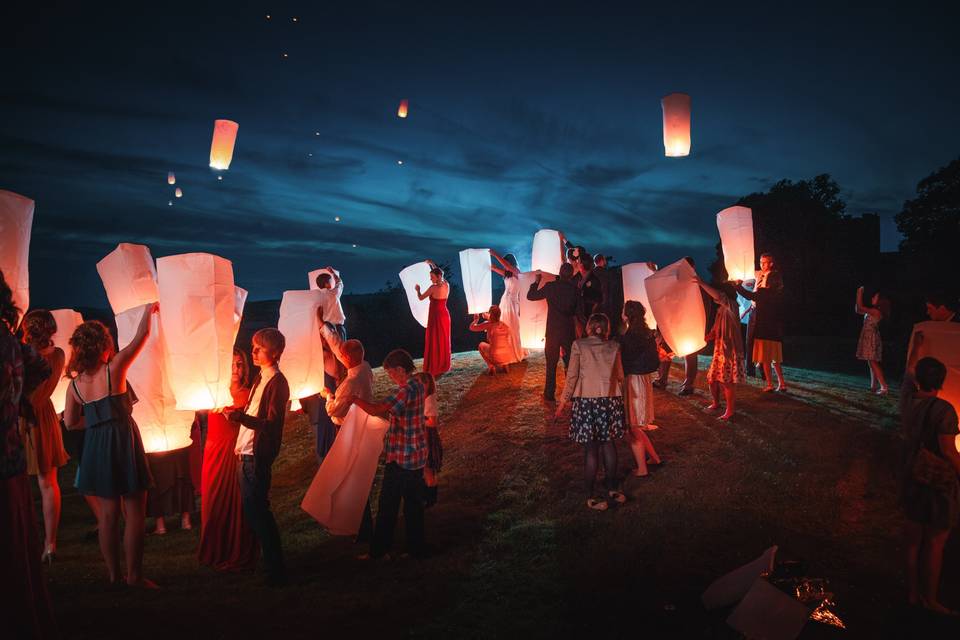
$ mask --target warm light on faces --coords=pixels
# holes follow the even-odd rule
[[[256,367],[273,366],[276,364],[279,355],[271,351],[267,347],[255,341],[252,346],[252,350],[251,352],[253,363]]]
[[[231,377],[234,382],[238,382],[242,379],[244,372],[244,362],[242,357],[235,355],[232,362]]]
[[[955,313],[947,307],[940,305],[936,306],[926,302],[926,311],[929,318],[934,321],[948,321]]]
[[[768,273],[772,270],[773,266],[773,260],[769,258],[763,257],[760,260],[760,268],[763,273]]]
[[[407,371],[402,367],[391,367],[386,370],[388,375],[392,381],[399,385],[405,383],[408,376]]]

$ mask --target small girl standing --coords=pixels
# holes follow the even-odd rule
[[[726,405],[725,411],[718,419],[726,421],[731,419],[735,410],[735,384],[743,381],[743,373],[744,351],[738,310],[735,295],[725,287],[721,290],[715,289],[698,280],[699,285],[718,305],[710,338],[714,340],[714,353],[707,375],[707,380],[711,392],[712,402],[705,409],[711,412],[720,410],[721,389]]]
[[[428,456],[427,463],[424,469],[424,479],[426,487],[424,503],[427,508],[435,505],[437,501],[438,487],[437,476],[442,466],[443,450],[439,432],[437,397],[435,379],[430,373],[421,372],[414,375],[425,388],[424,410]]]
[[[889,302],[878,292],[873,295],[869,306],[864,304],[864,286],[857,288],[855,307],[855,312],[863,315],[863,324],[858,342],[856,357],[867,362],[870,374],[870,391],[880,395],[888,394],[888,388],[881,365],[882,357],[882,343],[879,328],[880,321],[886,317],[889,306]]]

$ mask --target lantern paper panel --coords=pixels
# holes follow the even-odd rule
[[[622,267],[622,273],[624,297],[624,301],[632,300],[642,303],[647,312],[646,317],[647,324],[652,330],[657,328],[656,320],[651,310],[644,280],[655,272],[648,263],[639,262],[637,263],[630,263]]]
[[[662,98],[661,103],[663,115],[663,137],[666,157],[683,157],[689,155],[691,146],[691,99],[689,95],[682,93],[673,93]]]
[[[468,307],[468,314],[476,314],[488,312],[492,304],[492,283],[490,257],[490,249],[466,249],[459,252],[462,279]]]
[[[235,334],[238,333],[242,319],[245,302],[248,296],[248,291],[240,287],[234,286],[234,327]]]
[[[13,292],[13,300],[19,310],[18,325],[29,306],[29,276],[28,269],[30,241],[35,204],[33,200],[9,191],[0,190],[0,269],[7,284]]]
[[[908,357],[913,347],[915,336],[918,331],[923,333],[923,342],[919,347],[919,358],[926,357],[933,357],[942,362],[948,371],[942,389],[938,392],[939,397],[951,403],[956,411],[960,414],[960,324],[953,322],[925,321],[914,325],[907,351]],[[960,451],[960,436],[956,437],[955,445]]]
[[[419,301],[414,285],[419,284],[423,292],[432,284],[430,277],[430,272],[432,268],[428,262],[419,262],[403,269],[399,275],[402,286],[407,296],[408,303],[413,316],[422,327],[426,328],[429,314],[429,297]]]
[[[518,278],[520,294],[520,331],[521,347],[525,349],[543,349],[545,345],[545,336],[548,307],[545,300],[532,301],[527,299],[527,294],[537,277],[538,272],[524,272],[519,274]],[[542,274],[541,287],[548,282],[556,279],[552,274]]]
[[[134,307],[157,301],[159,298],[157,286],[157,273],[149,248],[144,245],[125,243],[120,243],[117,248],[97,263],[97,268],[113,312],[116,316]]]
[[[191,411],[178,411],[165,364],[166,357],[164,349],[160,313],[151,317],[151,332],[138,356],[133,360],[127,373],[127,381],[139,399],[133,406],[132,415],[140,430],[146,452],[151,453],[179,449],[191,445],[190,432],[195,413]],[[151,303],[125,310],[116,316],[119,349],[125,348],[135,336],[144,313],[149,312]]]
[[[239,124],[233,121],[224,119],[217,119],[215,123],[210,153],[210,167],[219,170],[228,170],[232,160]]]
[[[322,273],[326,273],[340,277],[340,272],[335,269],[331,271],[330,269],[325,268],[321,268],[308,272],[308,279],[309,289],[314,290],[319,289],[319,288],[316,282],[317,277]]]
[[[695,280],[696,273],[693,267],[685,260],[681,260],[659,270],[645,280],[645,285],[651,308],[661,334],[677,356],[682,357],[700,350],[707,344],[704,339],[705,333],[706,317],[700,287]]]
[[[323,461],[304,497],[300,507],[314,518],[333,535],[354,535],[358,533],[362,520],[364,508],[372,486],[379,458],[382,452],[384,436],[389,426],[387,421],[367,414],[354,404],[348,412],[333,444]]]
[[[751,314],[749,313],[752,309],[754,305],[752,301],[737,293],[737,300],[739,317],[742,324],[749,324]],[[755,270],[750,279],[743,280],[742,287],[750,291],[753,291],[760,272]]]
[[[77,327],[84,322],[82,315],[72,309],[58,309],[50,311],[56,321],[57,331],[52,337],[53,345],[62,349],[65,355],[65,367],[70,362],[72,351],[69,341]],[[56,413],[62,413],[65,407],[65,400],[70,380],[65,376],[68,372],[64,370],[58,383],[51,396]]]
[[[406,118],[408,114],[409,103],[407,99],[402,99],[399,104],[397,114],[398,118]]]
[[[748,280],[754,276],[755,268],[754,239],[752,213],[751,208],[740,206],[735,206],[724,209],[717,214],[717,225],[721,241],[724,258],[724,263],[729,280]]]
[[[324,383],[323,342],[320,333],[320,324],[316,311],[322,306],[323,294],[320,290],[284,291],[280,307],[278,329],[285,336],[286,346],[279,362],[279,367],[289,383],[291,400],[294,400],[293,410],[299,409],[299,399],[319,393]]]
[[[563,248],[560,238],[559,232],[551,229],[541,229],[534,234],[532,253],[531,271],[539,271],[557,276],[562,264]]]
[[[199,410],[220,408],[231,404],[230,388],[233,346],[239,326],[237,308],[241,296],[235,288],[231,261],[206,253],[192,253],[164,257],[157,260],[157,266],[161,324],[166,357],[166,369],[178,410]]]

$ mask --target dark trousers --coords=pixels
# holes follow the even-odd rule
[[[655,382],[659,385],[664,386],[668,383],[669,377],[669,372],[672,364],[671,360],[667,360],[659,362],[658,371],[658,376]]]
[[[238,469],[238,473],[244,514],[250,527],[261,545],[266,573],[270,578],[281,579],[285,578],[285,568],[279,532],[269,504],[269,492],[271,481],[271,462],[257,460],[255,456],[243,455]]]
[[[749,320],[746,326],[745,346],[746,366],[746,374],[753,377],[756,373],[756,365],[753,361],[752,354],[755,340],[756,326],[756,310],[752,310]]]
[[[572,334],[561,336],[553,336],[548,332],[545,339],[545,351],[546,367],[545,376],[544,397],[551,400],[555,398],[556,384],[556,369],[561,356],[561,348],[563,353],[563,360],[565,369],[569,364],[570,354],[574,337]]]
[[[424,482],[422,469],[412,470],[404,469],[394,462],[390,462],[385,467],[371,549],[371,555],[376,558],[382,556],[390,550],[402,499],[406,532],[406,548],[410,554],[418,555],[424,550],[424,511],[423,496]]]
[[[697,353],[693,353],[685,356],[685,377],[681,389],[694,389],[698,371],[698,357]]]
[[[322,462],[333,443],[338,429],[326,411],[325,400],[318,394],[300,400],[301,407],[308,418],[314,433],[316,454],[318,463]],[[324,385],[329,391],[333,391],[337,388],[336,381],[331,375],[324,373]]]

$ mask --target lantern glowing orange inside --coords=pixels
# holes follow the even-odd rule
[[[656,272],[648,263],[629,263],[621,268],[622,273],[624,301],[636,301],[641,303],[646,310],[646,321],[649,328],[653,329],[657,328],[656,320],[650,308],[650,304],[645,285],[646,278]]]
[[[18,324],[24,313],[29,307],[29,280],[28,265],[30,241],[35,204],[33,200],[9,191],[0,190],[0,269],[7,284],[13,292],[13,300],[19,309]]]
[[[662,98],[661,103],[663,115],[663,137],[666,157],[683,157],[689,155],[691,146],[691,97],[684,93],[673,93]]]
[[[397,112],[397,116],[400,118],[406,118],[408,114],[408,108],[409,104],[407,99],[402,99],[399,104]]]
[[[462,279],[467,301],[467,314],[477,314],[487,312],[492,304],[492,281],[489,249],[466,249],[459,252]]]
[[[406,294],[409,306],[412,314],[419,324],[426,329],[429,312],[429,298],[420,301],[414,287],[419,284],[422,292],[426,290],[431,284],[430,275],[431,267],[426,261],[407,266],[399,274],[402,286]]]
[[[174,185],[176,182],[176,178],[174,172],[168,172],[168,176],[167,181],[169,185]]]
[[[526,272],[519,274],[518,280],[520,292],[520,331],[521,347],[525,349],[543,349],[545,345],[545,333],[548,308],[546,300],[531,301],[527,299],[527,294],[537,277],[538,272]],[[543,273],[541,281],[541,288],[545,283],[555,279],[554,275]]]
[[[235,286],[231,262],[221,257],[205,253],[191,253],[164,257],[157,260],[158,283],[161,325],[166,357],[166,369],[178,410],[216,409],[232,404],[230,389],[233,347],[239,325],[237,307],[241,298]]]
[[[210,153],[210,167],[220,170],[225,170],[229,169],[231,163],[239,125],[234,121],[222,119],[217,119],[215,123]]]
[[[285,291],[281,302],[278,329],[284,336],[286,345],[278,366],[287,379],[290,389],[290,396],[293,401],[292,410],[298,409],[300,399],[319,393],[324,383],[323,341],[320,334],[320,323],[317,312],[323,303],[324,293],[319,290]]]
[[[178,186],[175,190],[175,194],[176,198],[181,198],[183,195],[182,189],[179,187]]]
[[[925,321],[914,325],[907,351],[908,357],[912,350],[917,332],[923,332],[923,340],[919,348],[918,359],[924,357],[932,357],[937,359],[945,366],[947,371],[943,386],[937,395],[951,404],[958,413],[960,413],[960,324],[952,322]],[[956,436],[955,445],[960,451],[960,436]]]
[[[542,229],[536,232],[533,241],[531,267],[531,271],[539,271],[557,276],[562,262],[563,248],[558,231],[550,229]]]
[[[84,322],[81,314],[71,309],[50,310],[56,322],[57,331],[51,338],[55,346],[63,350],[66,357],[64,362],[69,363],[72,353],[72,348],[69,344],[69,340],[78,326]],[[63,413],[67,389],[71,380],[62,375],[51,397],[56,413]]]
[[[662,336],[676,355],[682,357],[700,350],[707,344],[704,339],[705,333],[706,317],[700,288],[696,281],[696,272],[686,260],[681,260],[655,272],[644,281],[652,312]]]
[[[745,281],[753,278],[755,271],[754,238],[751,209],[743,206],[733,206],[720,211],[717,215],[717,225],[721,241],[725,267],[729,280],[740,280]]]

